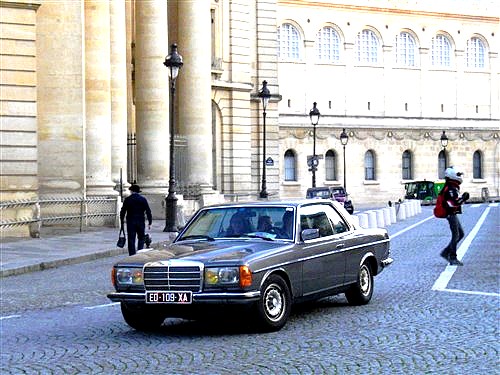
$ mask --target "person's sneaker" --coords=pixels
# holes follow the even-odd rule
[[[447,250],[443,250],[440,254],[440,256],[446,260],[447,261],[449,261],[449,256],[448,252],[445,251]]]
[[[454,259],[450,259],[449,262],[450,265],[459,266],[463,266],[463,263],[457,259],[456,258]]]

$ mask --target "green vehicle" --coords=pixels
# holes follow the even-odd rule
[[[416,180],[414,181],[405,183],[405,199],[417,199],[422,201],[422,205],[428,205],[436,203],[437,196],[443,187],[445,182],[444,180],[431,181],[423,180]]]

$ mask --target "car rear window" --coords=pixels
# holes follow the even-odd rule
[[[327,200],[330,196],[330,194],[329,190],[313,190],[307,192],[307,198],[327,198]]]

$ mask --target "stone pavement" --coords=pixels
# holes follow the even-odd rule
[[[81,232],[76,227],[42,227],[40,238],[18,238],[8,237],[0,239],[0,277],[4,277],[56,267],[63,265],[78,263],[109,256],[124,254],[128,255],[127,248],[120,248],[116,247],[118,236],[119,228],[102,227],[86,228]],[[162,232],[165,224],[163,220],[154,220],[150,232],[152,239],[152,247],[160,247],[164,242],[173,240],[172,233]]]

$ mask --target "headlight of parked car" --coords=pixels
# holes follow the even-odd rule
[[[117,285],[125,286],[132,285],[143,285],[143,272],[142,268],[129,268],[121,267],[114,269],[114,275],[113,279],[116,281]]]
[[[241,266],[237,267],[215,267],[205,268],[204,276],[204,280],[205,286],[209,287],[218,286],[236,286],[245,287],[251,285],[252,279],[251,272],[247,266]]]

